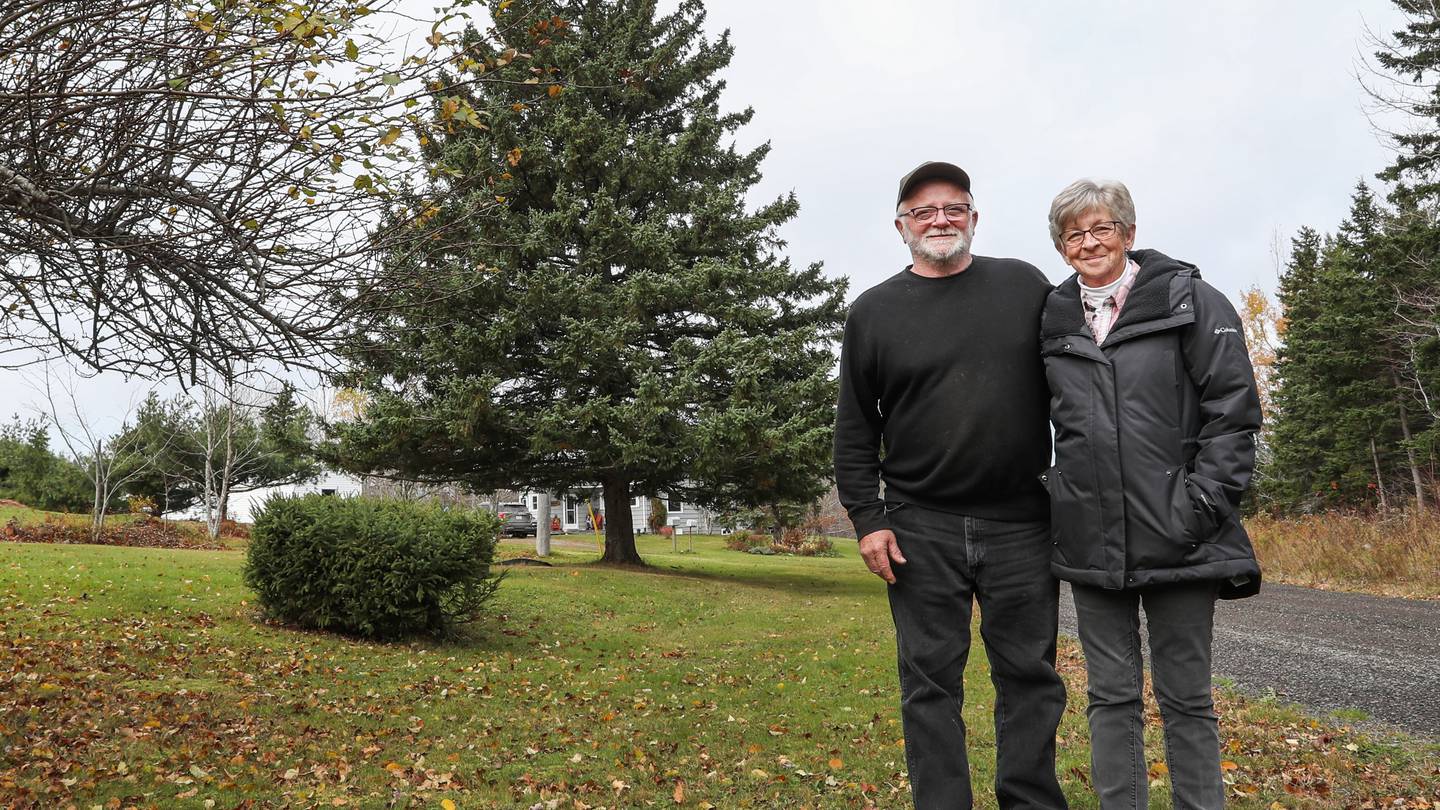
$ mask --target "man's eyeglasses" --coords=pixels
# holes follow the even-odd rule
[[[943,211],[947,220],[959,220],[975,209],[971,203],[956,203],[942,207],[927,206],[917,207],[901,213],[902,216],[910,216],[915,222],[926,223],[933,221],[938,213]]]
[[[1103,242],[1114,236],[1123,225],[1120,221],[1105,221],[1097,224],[1088,229],[1067,231],[1061,234],[1061,239],[1064,245],[1071,247],[1079,246],[1084,240],[1086,233],[1092,236],[1098,241]]]

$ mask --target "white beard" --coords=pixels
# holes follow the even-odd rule
[[[932,244],[923,236],[917,236],[910,231],[907,224],[905,228],[905,243],[910,250],[913,258],[922,258],[942,265],[954,262],[966,255],[970,246],[969,234],[966,229],[955,228],[951,231],[957,238],[947,246],[943,247]]]

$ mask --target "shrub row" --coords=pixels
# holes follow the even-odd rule
[[[143,517],[132,520],[110,520],[104,527],[98,539],[92,538],[90,526],[47,515],[42,522],[25,524],[13,518],[0,528],[0,540],[19,542],[67,544],[89,544],[157,548],[217,550],[224,549],[224,545],[212,542],[201,532],[189,529],[183,524],[152,517]]]
[[[749,534],[737,533],[730,535],[726,542],[728,549],[754,554],[767,555],[824,556],[838,556],[829,537],[809,532],[802,528],[789,528],[784,531],[778,543],[770,534],[756,533]]]
[[[500,521],[486,511],[446,510],[434,504],[378,499],[308,495],[300,498],[274,497],[265,502],[253,525],[245,570],[245,583],[256,592],[260,604],[270,618],[303,627],[330,630],[373,638],[392,638],[423,632],[438,634],[451,630],[455,624],[473,619],[498,586],[499,578],[490,575]]]

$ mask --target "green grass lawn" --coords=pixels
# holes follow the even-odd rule
[[[647,538],[640,544],[651,570],[622,570],[589,564],[594,552],[558,547],[552,567],[513,567],[485,619],[453,641],[377,644],[265,625],[241,579],[243,553],[0,543],[0,807],[408,807],[543,808],[714,807],[902,807],[907,790],[896,694],[893,636],[881,581],[867,573],[849,543],[838,558],[763,557],[726,551],[718,538],[697,538],[694,554],[672,553],[670,540]],[[1288,707],[1225,695],[1221,708],[1233,808],[1426,806],[1440,799],[1436,750],[1412,741],[1378,741],[1312,721]],[[1071,687],[1071,703],[1059,734],[1060,772],[1073,807],[1091,807],[1083,702],[1083,666],[1073,645],[1065,645],[1061,663]],[[980,807],[993,807],[992,695],[979,649],[972,656],[966,709]],[[1163,769],[1156,766],[1155,807],[1168,807]],[[522,551],[529,542],[505,543],[507,556]],[[1163,759],[1157,734],[1149,758]]]

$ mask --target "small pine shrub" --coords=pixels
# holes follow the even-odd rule
[[[298,498],[276,497],[267,500],[253,523],[244,578],[268,616],[290,624],[375,638],[393,638],[422,633],[440,634],[451,630],[455,624],[473,619],[498,586],[500,578],[489,576],[500,522],[484,511],[447,511],[434,504],[380,499],[310,495]]]

